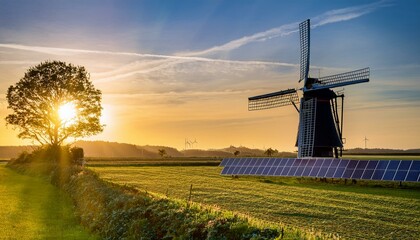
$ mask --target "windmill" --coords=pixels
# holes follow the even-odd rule
[[[369,81],[370,69],[366,68],[344,73],[329,76],[314,78],[309,76],[310,60],[310,20],[309,19],[299,24],[300,40],[300,77],[299,82],[303,82],[303,87],[299,89],[289,89],[252,97],[249,98],[249,104],[248,108],[250,111],[267,109],[291,105],[295,107],[299,114],[299,123],[297,140],[298,154],[298,158],[311,157],[338,157],[342,155],[343,143],[342,131],[343,129],[343,116],[344,94],[334,92],[332,88],[361,83]],[[299,100],[298,90],[303,91],[303,95]],[[339,104],[341,108],[339,113]],[[339,101],[341,98],[341,105]]]
[[[195,138],[194,141],[188,140],[190,139],[185,138],[185,146],[184,150],[187,150],[189,147],[190,149],[194,148],[194,144],[198,143]]]

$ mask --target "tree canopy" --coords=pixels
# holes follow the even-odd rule
[[[167,154],[165,149],[159,149],[158,152],[158,154],[162,157],[166,156],[166,154]]]
[[[101,101],[101,91],[95,88],[90,80],[88,72],[81,66],[76,66],[58,61],[46,61],[28,69],[23,78],[19,80],[16,84],[9,87],[7,93],[8,108],[13,112],[6,117],[7,124],[12,126],[19,131],[18,137],[24,139],[31,139],[36,141],[42,145],[51,145],[56,146],[62,144],[64,140],[70,137],[74,138],[94,135],[103,131],[104,125],[101,125],[100,118],[102,110]]]
[[[269,148],[263,153],[265,154],[269,157],[271,157],[273,155],[278,153],[278,150],[270,148]]]

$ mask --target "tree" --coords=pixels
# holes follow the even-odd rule
[[[85,68],[81,66],[76,66],[58,61],[45,61],[34,67],[29,68],[22,79],[14,85],[9,87],[7,93],[8,108],[14,111],[6,117],[7,125],[11,125],[19,131],[18,137],[24,139],[32,139],[43,145],[60,146],[67,137],[81,137],[94,135],[103,131],[104,125],[100,125],[100,118],[102,109],[101,102],[101,91],[94,87]]]
[[[241,152],[237,150],[233,153],[235,155],[233,156],[238,156],[240,153]]]
[[[275,150],[271,149],[273,148],[269,148],[263,153],[269,157],[271,157],[273,154],[278,153],[278,150],[273,149]]]
[[[162,158],[167,154],[165,149],[160,149],[159,148],[158,153]]]

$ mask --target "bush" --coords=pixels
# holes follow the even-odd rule
[[[75,174],[81,171],[81,167],[77,165],[80,155],[80,151],[76,148],[70,148],[67,146],[62,147],[60,146],[45,146],[35,150],[31,153],[23,152],[19,157],[8,162],[8,166],[21,172],[33,175],[49,176],[53,184],[57,185],[61,185],[68,181],[71,175]],[[83,155],[83,149],[81,151]]]
[[[202,239],[272,239],[280,235],[276,229],[263,230],[250,226],[247,221],[236,216],[227,216],[221,212],[215,212],[199,206],[191,206],[186,203],[163,198],[154,197],[147,193],[138,191],[134,189],[113,184],[102,180],[93,172],[89,170],[85,170],[71,177],[69,183],[65,185],[65,191],[71,195],[75,202],[82,224],[101,236],[105,239]]]
[[[71,149],[67,147],[51,148],[41,148],[31,153],[24,153],[9,163],[10,167],[26,173],[49,176],[53,184],[59,187],[69,194],[76,207],[76,213],[82,225],[106,239],[234,239],[273,239],[279,236],[279,231],[275,229],[262,229],[251,225],[246,219],[194,204],[154,196],[145,192],[140,192],[135,189],[107,182],[99,178],[96,173],[83,168],[77,163],[83,155],[83,149]]]

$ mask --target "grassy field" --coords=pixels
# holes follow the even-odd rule
[[[145,166],[218,166],[223,158],[163,158],[157,159],[155,158],[151,159],[134,157],[120,158],[111,157],[109,158],[96,158],[91,157],[85,158],[87,166],[118,166],[122,165],[127,166],[136,166],[140,165]]]
[[[312,229],[326,233],[335,233],[349,239],[419,239],[420,233],[420,188],[406,189],[367,186],[324,183],[288,178],[269,178],[247,177],[235,178],[219,176],[221,168],[217,167],[192,166],[188,167],[152,166],[139,167],[127,166],[111,167],[90,167],[103,178],[119,184],[133,186],[141,190],[161,194],[180,199],[188,199],[190,185],[193,185],[192,197],[193,201],[223,209],[233,211],[259,219],[275,223],[280,222],[308,230]]]
[[[5,167],[4,163],[0,165],[0,239],[97,239],[88,233],[80,226],[76,220],[70,200],[61,194],[58,189],[49,184],[47,181],[37,178],[21,175]]]
[[[350,159],[369,160],[412,160],[420,160],[420,156],[416,155],[345,155],[341,158],[346,159]]]
[[[89,157],[85,158],[87,166],[154,166],[218,166],[223,158],[212,157],[191,157],[187,158],[183,157],[177,158],[155,158],[147,159],[149,158],[129,157],[123,158],[111,157],[107,158],[103,157]],[[385,160],[396,159],[403,160],[420,160],[420,156],[414,155],[406,156],[384,155],[346,155],[342,157],[345,159],[378,160],[380,159]]]

